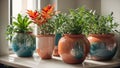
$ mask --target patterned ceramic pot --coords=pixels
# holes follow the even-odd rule
[[[90,34],[88,37],[88,39],[91,45],[90,46],[90,53],[91,59],[96,60],[108,60],[112,59],[115,54],[116,53],[117,49],[115,38],[113,34],[102,34],[104,35],[96,34]]]
[[[58,46],[58,51],[60,55],[60,56],[63,60],[64,62],[72,64],[81,63],[84,61],[89,51],[89,46],[90,46],[89,42],[85,36],[83,35],[71,35],[65,34],[60,40]]]
[[[51,59],[52,57],[52,55],[54,47],[54,35],[37,35],[38,43],[36,50],[37,48],[37,52],[41,58],[42,59]]]
[[[11,42],[12,46],[12,50],[20,57],[31,57],[32,56],[34,51],[36,47],[36,43],[35,38],[32,34],[33,33],[16,33],[12,39],[12,44]]]

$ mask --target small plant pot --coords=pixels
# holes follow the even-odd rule
[[[59,33],[55,35],[55,46],[53,52],[53,56],[55,56],[59,57],[58,48],[58,43],[61,37],[61,33],[60,35]]]
[[[102,34],[104,35],[96,34],[90,34],[88,37],[88,39],[90,43],[90,58],[93,60],[97,60],[101,61],[108,60],[112,59],[115,54],[117,50],[117,48],[115,38],[113,34]]]
[[[33,33],[16,33],[13,37],[11,42],[12,48],[12,50],[18,55],[16,56],[23,57],[31,57],[32,56],[34,51],[36,47],[35,37],[31,34]]]
[[[37,51],[38,55],[42,58],[40,59],[51,59],[52,57],[52,55],[54,47],[54,35],[37,35],[38,42]]]
[[[65,63],[74,64],[82,63],[85,59],[89,51],[89,44],[90,46],[89,42],[85,36],[81,34],[82,35],[73,35],[65,34],[60,40],[58,46],[58,51],[60,55],[60,56],[63,60]]]

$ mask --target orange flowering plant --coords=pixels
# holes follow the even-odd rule
[[[33,22],[39,26],[39,34],[50,35],[50,34],[54,34],[54,29],[55,31],[54,27],[54,23],[56,23],[52,21],[52,17],[55,15],[54,6],[55,5],[48,5],[45,7],[40,11],[34,10],[36,11],[28,10],[27,9],[27,13],[32,20]]]

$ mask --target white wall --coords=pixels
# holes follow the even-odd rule
[[[8,47],[7,40],[4,38],[6,37],[5,32],[8,22],[8,0],[0,0],[0,10],[1,8],[0,13],[0,56],[4,55],[8,55]]]
[[[114,12],[114,14],[115,20],[119,22],[120,24],[120,0],[101,0],[101,11],[102,15],[111,14],[109,13]]]
[[[39,0],[41,1],[40,5],[41,3],[41,8],[42,8],[48,5],[49,3],[50,5],[50,0]]]
[[[50,0],[50,4],[55,4],[55,10],[58,10],[58,5],[57,7],[58,2],[57,4],[58,0]]]
[[[100,8],[101,10],[100,6],[101,8],[101,0],[77,0],[77,7],[81,7],[82,6],[87,7],[85,8],[92,10],[90,9],[95,10],[97,11],[95,12],[100,14],[101,12]]]
[[[96,13],[101,14],[101,0],[93,0],[93,9],[96,10]]]
[[[101,7],[101,0],[96,0],[98,1],[94,0],[50,0],[50,3],[55,3],[57,7],[56,8],[56,9],[61,11],[64,12],[68,12],[68,9],[73,9],[83,6],[87,8],[88,9],[96,10],[98,12],[96,13],[101,13],[101,9],[100,11]]]
[[[113,16],[114,16],[115,21],[119,23],[120,25],[120,0],[101,0],[101,11],[102,15],[111,14],[109,13],[114,12]],[[116,35],[117,38],[118,50],[116,57],[120,58],[120,35]],[[120,27],[116,28],[120,31]]]
[[[77,7],[84,6],[89,9],[93,9],[93,0],[77,0]]]
[[[75,9],[79,7],[83,6],[89,9],[94,9],[93,6],[93,0],[57,0],[58,6],[58,10],[66,12],[68,12],[68,9]]]
[[[74,0],[57,0],[57,6],[58,4],[57,9],[63,12],[68,12],[69,9],[75,9],[77,5],[76,6],[76,1]]]

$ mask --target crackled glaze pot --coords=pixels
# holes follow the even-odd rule
[[[96,60],[108,60],[112,59],[115,54],[117,50],[116,42],[115,39],[114,34],[101,34],[103,35],[97,34],[90,34],[88,37],[88,39],[90,43],[90,53],[91,59]]]
[[[37,35],[38,42],[37,49],[36,47],[38,55],[42,58],[40,59],[51,59],[52,57],[52,55],[54,47],[54,35]]]
[[[66,34],[59,40],[58,47],[58,51],[60,55],[60,56],[63,60],[64,62],[72,64],[82,63],[85,59],[87,55],[89,52],[89,46],[90,46],[89,42],[85,36],[81,34],[79,35],[72,35]]]
[[[31,57],[32,56],[34,51],[36,47],[35,35],[34,37],[31,32],[29,33],[16,33],[13,37],[11,42],[12,48],[12,50],[18,55],[16,56],[23,57]]]

